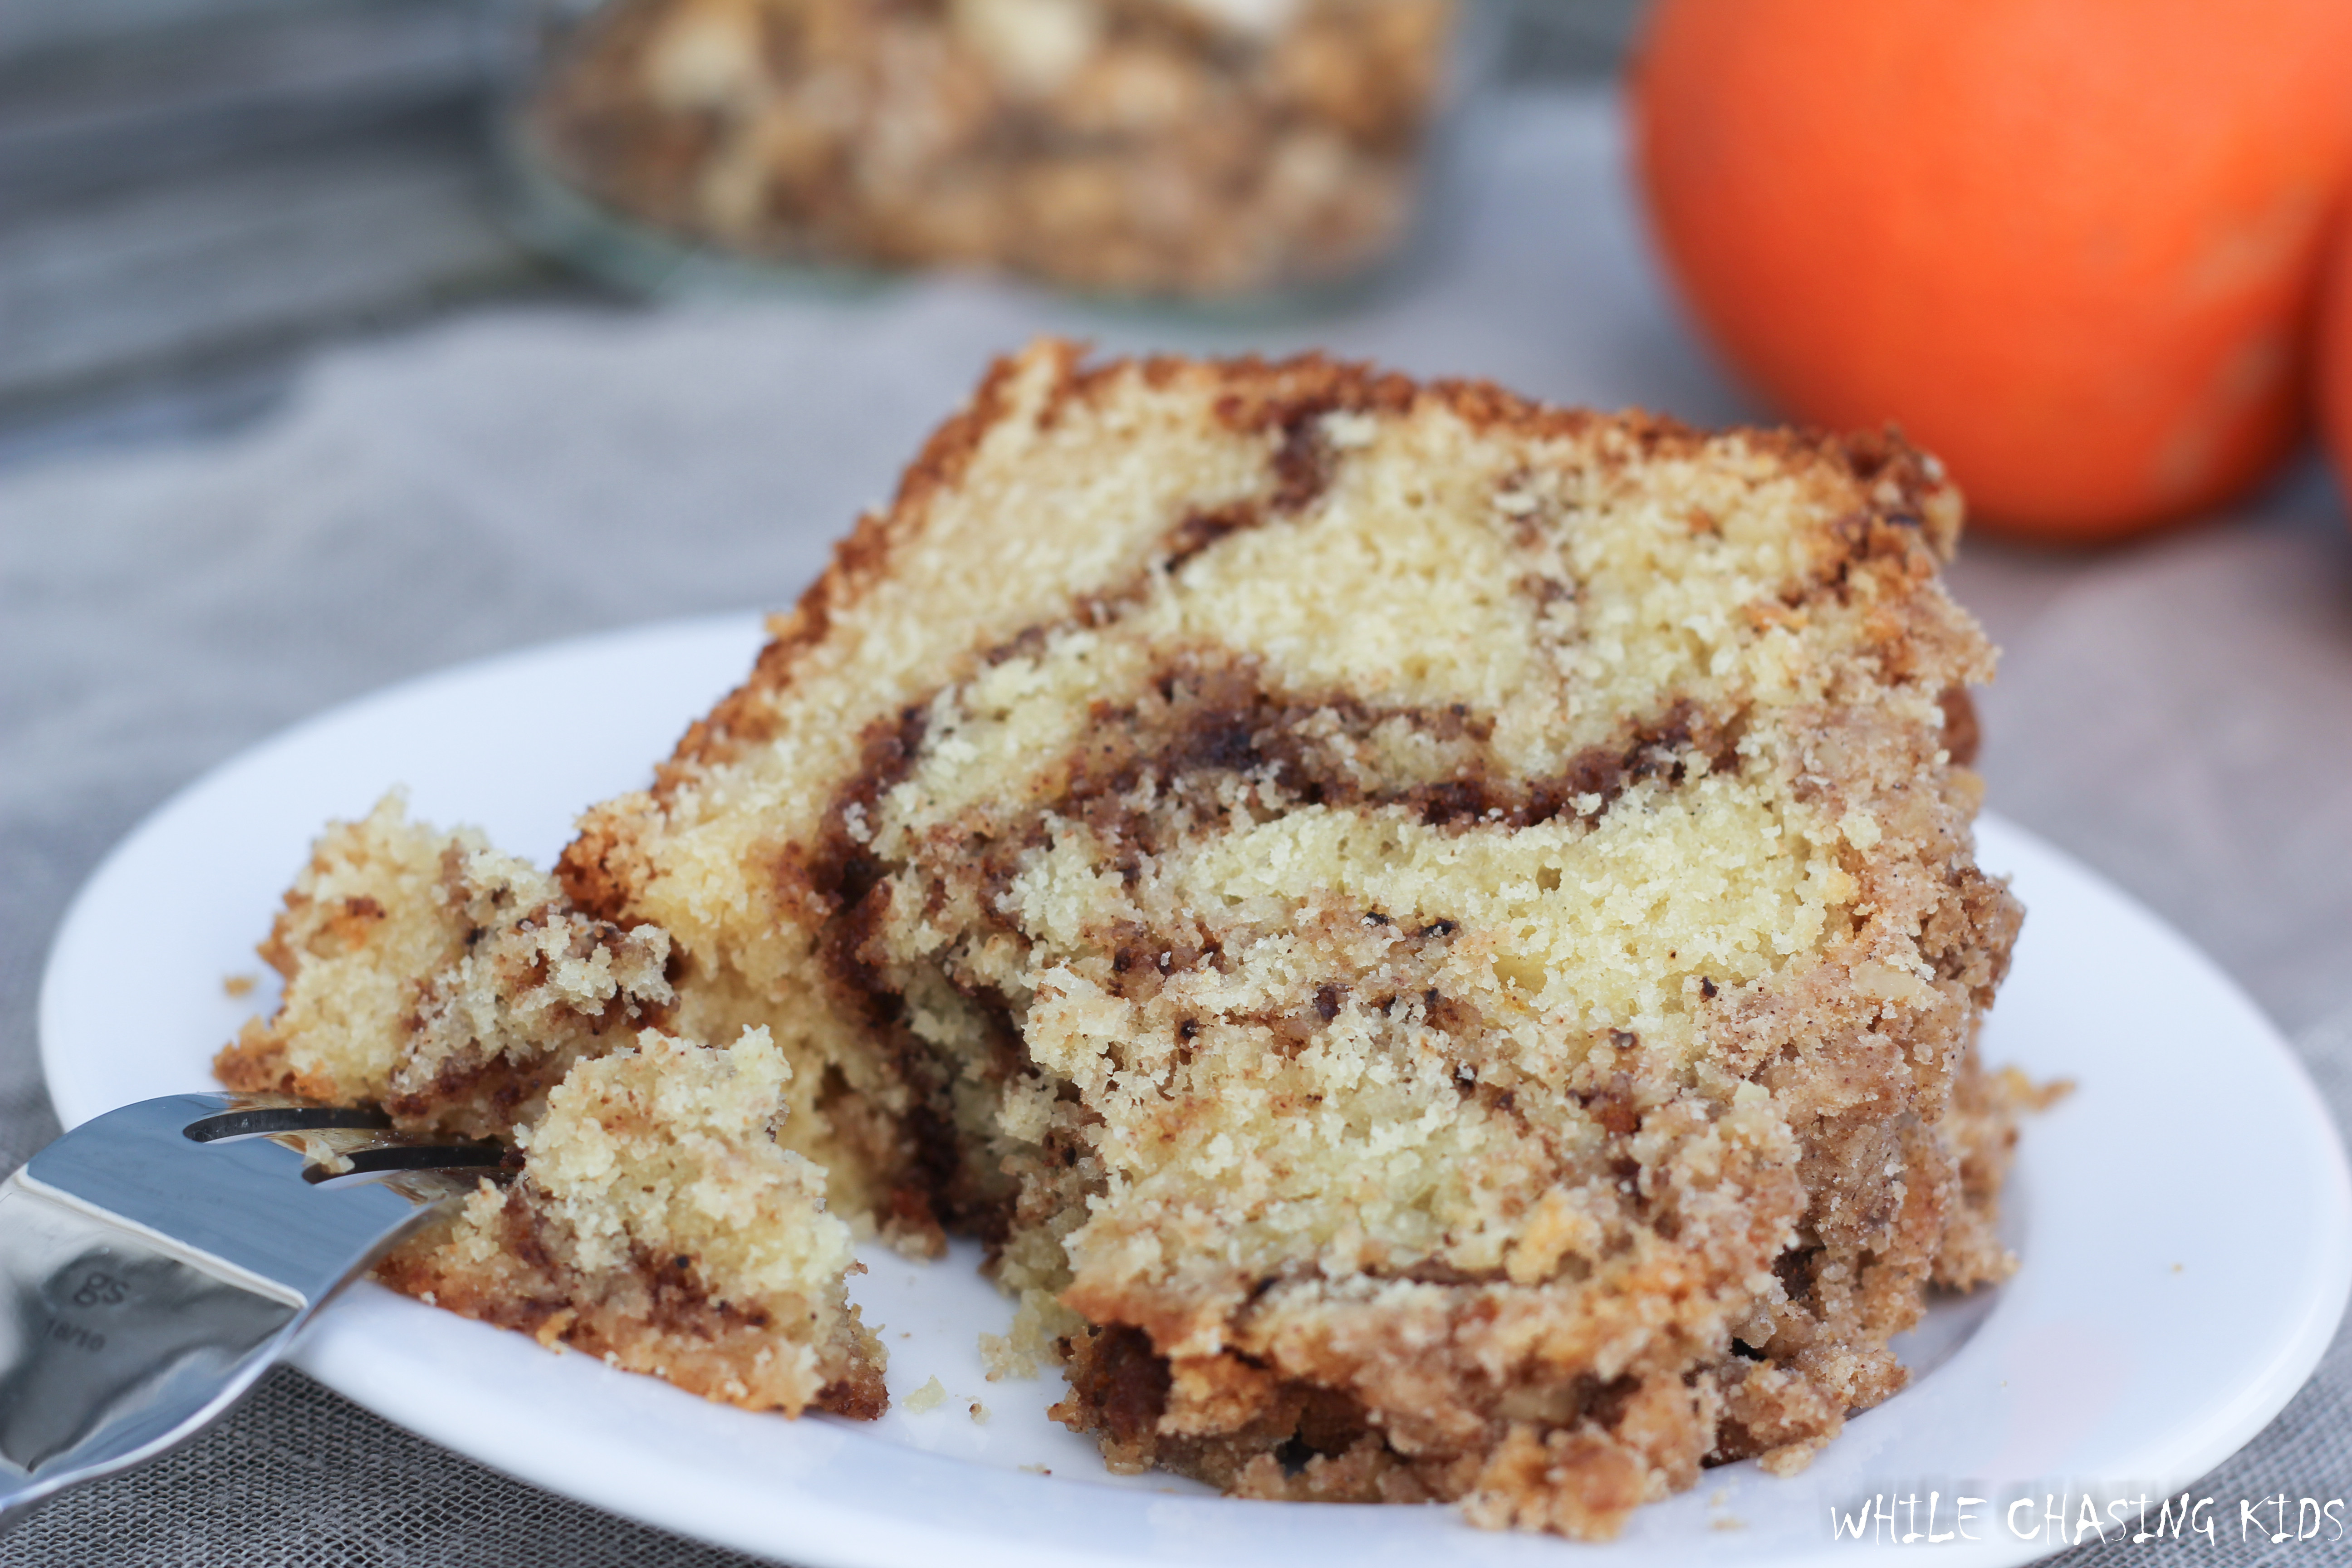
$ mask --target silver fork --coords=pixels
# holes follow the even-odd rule
[[[310,1106],[283,1097],[198,1093],[146,1100],[96,1118],[47,1147],[0,1184],[0,1531],[64,1489],[150,1461],[221,1416],[279,1356],[319,1307],[405,1235],[463,1199],[502,1157],[496,1144],[425,1146],[387,1132],[388,1120],[374,1112]]]

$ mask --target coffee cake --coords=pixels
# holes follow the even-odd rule
[[[593,970],[604,1013],[565,1001],[520,1046],[499,1020],[581,969],[530,965],[466,1032],[423,1007],[392,1032],[437,1041],[409,1076],[333,1066],[287,1013],[244,1047],[295,1088],[379,1098],[457,1126],[518,1118],[528,1174],[578,1077],[598,1081],[631,1010],[669,1040],[757,1042],[785,1110],[777,1140],[826,1175],[826,1204],[917,1251],[972,1234],[1023,1310],[999,1365],[1059,1364],[1068,1387],[1055,1411],[1120,1468],[1169,1467],[1245,1497],[1464,1501],[1473,1521],[1600,1538],[1708,1465],[1753,1456],[1786,1472],[1904,1380],[1888,1339],[1918,1321],[1927,1289],[1995,1281],[2012,1265],[1991,1230],[2017,1095],[1972,1053],[2021,917],[1973,860],[1970,685],[1990,678],[1992,650],[1939,584],[1962,509],[1937,464],[1891,437],[1726,431],[1539,406],[1483,384],[1423,383],[1328,360],[1107,363],[1050,342],[999,364],[772,636],[748,681],[692,727],[649,788],[592,809],[549,886],[510,874],[538,947]],[[530,1251],[538,1210],[485,1196],[466,1254],[444,1248],[436,1293]],[[551,1303],[573,1288],[542,1270],[525,1292]],[[319,896],[289,918],[332,927]]]

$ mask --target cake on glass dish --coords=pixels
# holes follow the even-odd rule
[[[1992,650],[1938,582],[1962,510],[1937,464],[1891,437],[1726,431],[1540,406],[1484,384],[1413,381],[1331,361],[1111,361],[1047,342],[998,364],[773,634],[745,684],[692,725],[647,789],[592,808],[551,878],[385,808],[326,837],[269,945],[288,1001],[221,1058],[227,1082],[379,1104],[406,1122],[511,1140],[519,1173],[388,1266],[393,1283],[761,1408],[878,1409],[880,1354],[839,1289],[854,1226],[919,1253],[970,1234],[1022,1310],[995,1364],[1061,1370],[1059,1416],[1121,1468],[1166,1467],[1247,1498],[1462,1501],[1471,1521],[1600,1539],[1709,1465],[1750,1457],[1787,1472],[1905,1379],[1888,1340],[1918,1321],[1927,1289],[1998,1281],[2013,1265],[1992,1230],[2021,1084],[1982,1070],[1972,1038],[2004,970],[2021,911],[1973,863],[1970,685],[1990,678]]]
[[[715,252],[755,262],[872,268],[960,267],[1016,272],[1070,288],[1123,295],[1232,298],[1330,285],[1359,276],[1391,251],[1407,230],[1451,66],[1456,0],[614,0],[571,9],[573,25],[551,31],[509,137],[527,173],[689,254]],[[612,269],[623,248],[545,203],[532,226],[580,259]]]

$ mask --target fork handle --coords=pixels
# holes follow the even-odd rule
[[[0,1185],[0,1531],[18,1521],[46,1499],[71,1486],[142,1463],[195,1434],[228,1408],[274,1363],[315,1310],[315,1304],[257,1277],[235,1278],[213,1260],[207,1268],[181,1248],[42,1188],[19,1171]]]
[[[89,1121],[50,1144],[0,1184],[0,1529],[62,1489],[152,1459],[223,1414],[284,1352],[318,1307],[406,1235],[464,1201],[499,1154],[494,1146],[427,1148],[363,1140],[344,1157],[335,1132],[383,1118],[273,1098],[199,1092],[134,1102]]]

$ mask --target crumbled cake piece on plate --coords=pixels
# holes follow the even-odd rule
[[[725,1403],[795,1414],[810,1406],[866,1418],[884,1409],[883,1350],[843,1297],[844,1276],[856,1270],[849,1226],[825,1210],[823,1172],[772,1139],[790,1068],[762,1031],[749,1030],[728,1049],[698,1047],[646,1028],[634,1047],[578,1063],[550,1093],[544,1116],[519,1131],[522,1174],[502,1189],[485,1182],[451,1231],[402,1249],[381,1272],[390,1284],[468,1315],[562,1342]]]
[[[1695,432],[1665,421],[1543,408],[1482,384],[1420,383],[1323,360],[1087,363],[1051,342],[1000,364],[775,632],[748,682],[692,727],[651,788],[592,809],[557,868],[572,918],[667,947],[660,1027],[714,1042],[761,1029],[792,1067],[781,1141],[827,1169],[832,1204],[917,1250],[971,1233],[1024,1310],[998,1361],[1059,1360],[1069,1387],[1055,1411],[1121,1468],[1167,1466],[1247,1497],[1464,1501],[1473,1521],[1599,1538],[1710,1464],[1751,1456],[1789,1470],[1904,1379],[1887,1341],[1919,1318],[1927,1288],[1997,1280],[2011,1265],[1990,1228],[2016,1098],[1977,1065],[1972,1036],[2005,968],[2020,910],[1972,861],[1969,685],[1990,678],[1992,650],[1939,584],[1961,508],[1936,465],[1892,438]]]
[[[573,1061],[632,1041],[637,1026],[660,1022],[674,997],[665,975],[669,941],[656,927],[625,930],[572,911],[553,878],[497,850],[471,829],[446,833],[410,821],[396,792],[360,822],[331,825],[289,892],[261,953],[288,983],[279,1012],[251,1024],[215,1065],[231,1089],[283,1091],[321,1100],[381,1104],[404,1130],[498,1138],[529,1117]]]
[[[573,911],[553,880],[465,830],[448,834],[408,820],[396,795],[362,821],[331,826],[290,892],[264,952],[288,982],[281,1008],[220,1055],[215,1071],[229,1087],[382,1106],[407,1130],[505,1139],[520,1151],[520,1174],[503,1188],[485,1182],[457,1221],[405,1243],[378,1270],[387,1282],[453,1310],[660,1375],[710,1398],[794,1414],[809,1406],[868,1417],[884,1408],[883,1352],[844,1294],[853,1262],[851,1227],[825,1207],[824,1172],[773,1140],[792,1068],[761,1031],[747,1031],[726,1050],[698,1047],[652,1028],[669,1005],[667,936],[652,926],[625,931]]]

